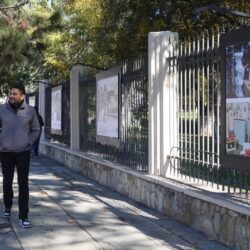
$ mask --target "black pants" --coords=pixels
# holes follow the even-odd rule
[[[34,156],[38,156],[39,146],[41,134],[39,136],[32,146],[32,150],[34,154]]]
[[[19,209],[19,219],[27,219],[29,210],[28,204],[29,200],[29,188],[28,181],[30,161],[30,151],[27,151],[18,153],[6,152],[1,152],[1,161],[3,177],[3,196],[5,208],[11,209],[13,202],[13,187],[12,187],[14,175],[15,167],[17,168],[18,185],[19,195],[18,199]]]

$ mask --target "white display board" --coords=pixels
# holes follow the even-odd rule
[[[29,99],[29,105],[33,107],[35,107],[35,105],[36,97],[34,96],[30,96]]]
[[[61,85],[53,88],[52,87],[51,100],[51,133],[54,134],[62,134],[62,87]]]
[[[120,118],[119,105],[120,95],[119,97],[120,87],[120,82],[119,84],[120,78],[120,70],[121,69],[117,68],[112,70],[99,73],[96,77],[97,80],[96,85],[96,140],[103,144],[108,144],[113,145],[119,147],[120,143],[119,135],[120,137],[119,128],[120,124],[119,120]]]
[[[119,123],[118,116],[119,118],[118,111],[118,75],[114,75],[116,76],[109,77],[105,79],[97,81],[97,135],[99,135],[114,138],[118,138],[119,135],[118,130]]]

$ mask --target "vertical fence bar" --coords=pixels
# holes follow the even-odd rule
[[[215,87],[214,89],[215,82],[214,73],[215,75],[214,66],[214,58],[215,56],[214,51],[215,47],[214,36],[214,32],[212,32],[212,37],[211,48],[212,52],[211,57],[211,74],[212,90],[212,94],[211,98],[212,108],[211,112],[212,112],[211,116],[212,122],[211,120],[212,128],[212,138],[211,142],[212,160],[212,166],[214,169],[215,165],[215,149],[214,151],[215,145],[215,132],[214,134],[215,128],[215,121],[214,117],[215,111],[214,104],[215,106]],[[214,172],[213,170],[213,177],[212,175],[213,183],[215,178]]]
[[[180,102],[179,108],[180,106],[179,111],[180,117],[179,121],[180,125],[180,132],[179,130],[180,136],[180,148],[183,148],[184,146],[184,137],[183,133],[184,129],[183,119],[184,121],[183,112],[183,75],[183,59],[182,61],[183,55],[183,46],[181,42],[180,44],[180,51],[179,55],[180,59],[178,63],[179,72],[178,77],[179,75],[179,84],[177,84],[181,86],[179,87],[180,91],[180,95],[179,104]],[[183,159],[183,152],[184,151],[180,150],[180,159]],[[180,167],[178,170],[178,174],[180,171]],[[182,163],[182,161],[180,161],[180,166]],[[181,176],[182,178],[182,174],[181,172]]]
[[[242,173],[240,170],[239,175],[239,194],[241,197],[242,193],[242,189],[243,185],[242,180],[243,182],[242,177]]]
[[[248,200],[249,187],[249,183],[248,176],[250,175],[245,175],[246,181],[246,197]]]
[[[216,132],[216,149],[217,161],[216,159],[217,171],[219,172],[221,168],[220,163],[220,157],[219,159],[220,151],[220,73],[219,75],[220,69],[219,61],[218,56],[219,58],[218,52],[219,46],[220,32],[218,28],[215,32],[215,39],[216,47],[214,51],[215,51],[215,64],[216,78],[215,76],[216,84],[216,102],[215,100],[216,108],[216,120],[215,118],[216,124],[215,122],[216,128],[215,126]],[[219,183],[220,178],[218,178],[217,185],[217,189],[219,189],[221,183]]]
[[[127,87],[127,85],[124,81],[124,77],[122,77],[122,84],[124,88],[124,93],[123,91],[124,99],[124,121],[125,125],[124,130],[124,143],[126,154],[125,153],[126,157],[124,160],[124,163],[126,160],[129,164],[130,162],[129,146],[128,131],[128,114],[129,100],[129,95]],[[126,67],[126,71],[125,71],[123,72],[125,76],[125,72],[127,73],[128,67],[128,60],[126,60],[125,63]]]
[[[173,85],[173,89],[172,94],[173,92],[173,98],[174,102],[173,103],[174,107],[173,110],[175,110],[177,118],[176,120],[172,119],[172,127],[174,130],[175,126],[177,126],[177,130],[176,137],[179,133],[179,105],[178,101],[176,101],[178,97],[178,86],[177,82],[176,59],[178,52],[178,48],[176,42],[177,41],[172,40],[171,43],[171,50],[172,66],[172,73]],[[172,138],[172,144],[170,145],[177,145],[178,147],[178,139],[173,137]],[[177,172],[177,177],[178,175],[178,170]],[[176,162],[177,168],[178,166]],[[177,119],[177,123],[176,121]]]
[[[184,122],[185,129],[184,129],[185,147],[184,146],[185,150],[188,146],[188,139],[187,120],[187,67],[185,67],[184,70],[184,117],[185,123]],[[184,171],[185,178],[187,177],[186,172],[186,165],[188,161],[188,156],[186,151],[184,151],[185,156],[185,160]],[[187,46],[188,45],[184,44],[184,55],[185,61],[186,63],[187,50]]]
[[[191,77],[192,69],[191,67],[192,65],[189,61],[187,66],[188,70],[188,117],[188,136],[189,138],[188,143],[188,149],[189,147],[188,153],[189,157],[188,162],[189,160],[188,165],[189,181],[191,181],[191,175],[192,175],[191,171],[192,165],[191,167],[192,157],[192,153],[191,155],[192,149],[192,109],[191,111],[192,103],[192,86]],[[191,50],[191,42],[189,39],[188,44],[188,51],[187,55],[190,59],[192,53]]]
[[[197,80],[197,106],[198,104],[197,111],[198,115],[197,115],[198,120],[197,122],[198,130],[197,134],[198,138],[198,143],[197,148],[199,152],[198,155],[198,182],[200,179],[200,167],[201,156],[200,152],[201,148],[201,119],[200,113],[201,115],[200,98],[200,83],[201,85],[200,77],[200,73],[201,73],[200,69],[200,65],[201,55],[200,57],[201,51],[201,41],[199,36],[197,44]]]
[[[192,108],[193,118],[192,116],[193,122],[193,151],[197,150],[196,149],[196,106],[195,104],[196,100],[196,96],[195,79],[195,68],[196,70],[195,64],[195,60],[193,60],[192,67],[192,94],[193,92],[192,99],[193,99]],[[193,36],[192,39],[192,54],[193,58],[195,58],[196,48],[195,38]],[[195,167],[193,167],[193,181],[195,182],[196,175],[195,171]],[[193,163],[195,166],[196,158],[196,154],[194,154],[193,157]]]
[[[205,130],[205,65],[204,60],[205,42],[205,36],[203,33],[202,38],[202,48],[201,46],[202,52],[202,153],[202,161],[205,162],[205,152],[204,154],[205,148],[205,138],[204,134]],[[203,169],[202,174],[202,184],[204,181],[205,174]]]
[[[210,152],[210,53],[209,55],[210,49],[210,34],[207,30],[206,49],[206,55],[207,53],[206,60],[206,69],[207,87],[206,85],[207,92],[207,96],[206,94],[207,102],[206,100],[207,106],[207,110],[206,114],[207,118],[207,123],[206,144],[207,144],[206,151],[209,152]],[[210,180],[210,154],[207,153],[206,157],[207,167],[206,165],[207,175],[207,185]]]
[[[180,145],[179,139],[181,135],[180,130],[181,127],[180,122],[181,119],[180,118],[181,111],[180,104],[180,94],[179,96],[180,90],[179,79],[178,65],[178,61],[179,53],[180,53],[178,44],[175,44],[175,46],[176,50],[173,50],[174,70],[175,81],[178,81],[176,82],[175,83],[176,89],[175,93],[177,93],[177,97],[176,95],[175,98],[179,98],[177,102],[176,101],[177,109],[176,107],[177,115],[177,132],[178,138],[176,139],[177,145],[178,148]],[[178,162],[178,158],[175,161],[177,168],[179,168],[180,163]],[[178,153],[179,152],[174,152],[174,156],[178,157]],[[177,179],[179,176],[179,171],[177,171]]]

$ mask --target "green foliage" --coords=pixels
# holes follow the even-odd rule
[[[60,8],[49,8],[47,5],[47,1],[43,1],[32,5],[32,9],[28,9],[27,11],[30,17],[30,25],[28,31],[30,38],[30,42],[32,46],[34,52],[33,61],[32,59],[33,64],[39,68],[37,79],[42,78],[46,78],[51,79],[57,72],[55,71],[61,71],[60,67],[56,67],[61,64],[60,59],[57,60],[58,64],[53,64],[50,59],[49,55],[49,51],[53,48],[55,52],[58,47],[59,47],[56,42],[56,37],[62,35],[63,22],[62,15]]]
[[[52,6],[48,6],[48,0],[31,0],[30,4],[19,10],[10,10],[7,16],[0,10],[0,76],[1,90],[14,81],[26,81],[27,85],[32,85],[35,79],[49,79],[53,82],[59,82],[69,77],[69,67],[78,62],[104,68],[120,62],[121,60],[133,57],[148,49],[148,33],[167,30],[178,32],[183,37],[201,33],[205,30],[217,29],[223,25],[229,27],[236,19],[249,25],[249,21],[244,21],[237,17],[227,18],[209,11],[202,13],[200,23],[194,23],[192,17],[192,11],[198,7],[211,3],[243,12],[250,13],[250,2],[246,0],[241,1],[227,0],[216,0],[212,1],[202,0],[153,0],[146,0],[142,1],[136,0],[56,0],[52,1]],[[23,2],[9,0],[0,1],[0,7]]]
[[[37,88],[36,80],[44,78],[52,78],[56,73],[57,68],[49,64],[45,54],[50,45],[48,38],[50,34],[61,29],[62,19],[60,10],[57,8],[52,9],[47,6],[47,1],[43,0],[38,3],[35,1],[30,1],[31,3],[24,8],[20,9],[11,9],[7,11],[0,11],[0,96],[7,92],[10,85],[18,83],[22,83],[26,85],[27,88]],[[12,6],[24,1],[1,1],[0,6]]]
[[[13,83],[18,81],[18,79],[13,79],[13,66],[21,64],[26,61],[28,48],[27,50],[27,36],[20,27],[14,27],[7,22],[7,21],[2,19],[0,22],[0,96],[7,91],[9,84]]]
[[[61,69],[63,65],[65,69],[71,64],[78,62],[86,63],[102,67],[106,67],[119,62],[124,59],[133,57],[139,54],[143,51],[147,51],[148,33],[166,30],[179,32],[182,36],[186,37],[208,29],[217,28],[223,24],[227,25],[231,25],[228,19],[220,15],[208,11],[202,14],[201,22],[197,24],[193,22],[192,11],[200,6],[210,3],[210,1],[205,0],[175,1],[157,0],[153,1],[125,0],[120,1],[108,0],[64,0],[60,6],[63,10],[65,22],[65,28],[61,34],[57,38],[60,43],[56,49],[49,49],[49,57],[52,63],[57,62]],[[244,1],[236,2],[232,0],[225,0],[221,1],[217,0],[212,2],[221,7],[226,7],[241,11],[250,12],[250,5],[249,1]],[[232,19],[239,19],[236,16]],[[55,46],[52,42],[50,46]],[[60,64],[57,60],[61,60]]]

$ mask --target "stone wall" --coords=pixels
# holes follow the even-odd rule
[[[68,148],[45,142],[42,142],[40,146],[40,152],[64,164],[73,170],[114,190],[136,201],[179,221],[199,231],[204,233],[211,238],[219,241],[235,249],[250,249],[250,208],[248,204],[241,204],[229,198],[224,194],[215,194],[174,182],[165,178],[153,176],[132,170],[124,166],[122,166],[82,153],[73,151]]]

